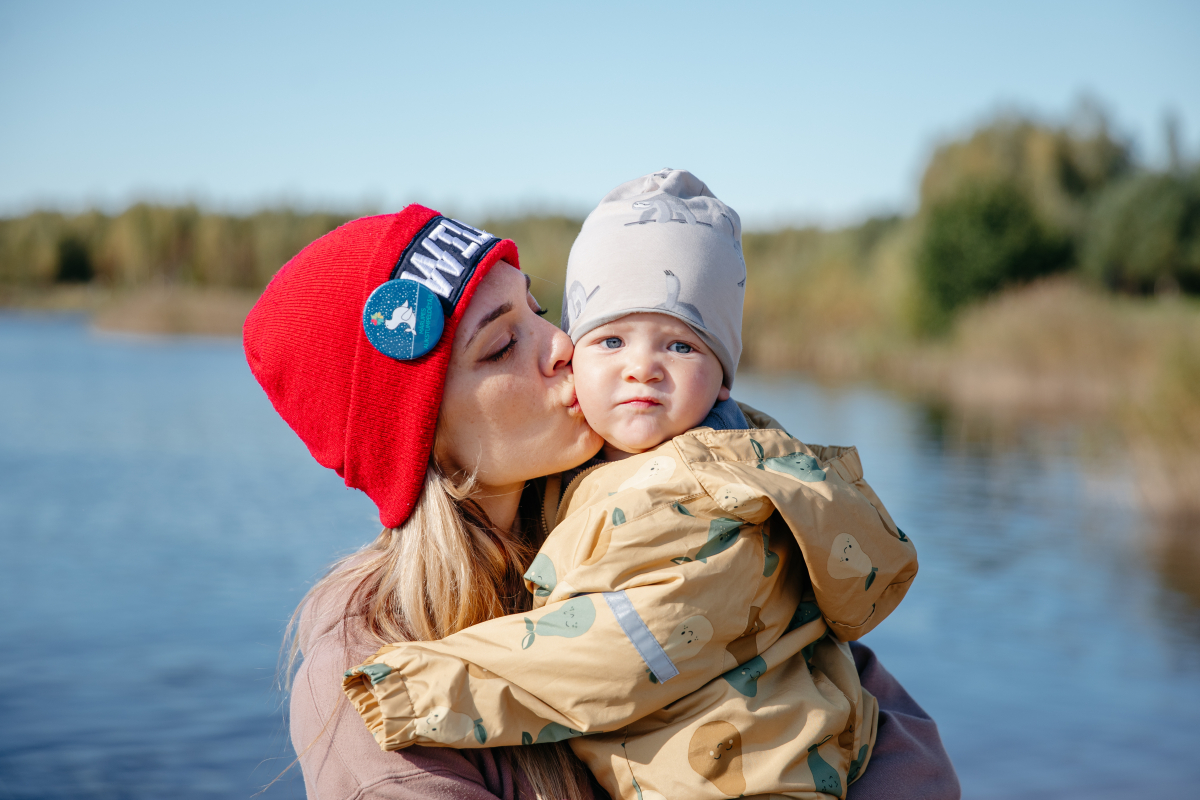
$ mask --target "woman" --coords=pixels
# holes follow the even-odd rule
[[[385,528],[375,543],[340,563],[305,597],[294,642],[305,658],[295,677],[291,699],[292,735],[311,798],[586,798],[604,796],[564,744],[470,750],[415,747],[399,752],[381,752],[341,692],[341,673],[390,641],[440,638],[477,622],[529,607],[520,578],[543,533],[533,480],[579,465],[602,446],[575,404],[568,337],[543,319],[519,267],[516,246],[415,205],[397,214],[357,220],[314,242],[280,271],[246,321],[245,344],[250,367],[278,410],[318,459],[377,502]],[[850,788],[850,798],[955,798],[958,785],[933,724],[864,647],[855,651],[864,686],[880,700],[881,716],[875,754],[864,777]]]

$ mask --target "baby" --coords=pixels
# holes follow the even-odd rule
[[[916,572],[916,552],[865,482],[855,449],[805,446],[766,417],[728,397],[738,358],[745,275],[738,216],[686,171],[665,170],[624,184],[611,192],[589,217],[570,255],[562,324],[576,343],[574,367],[578,400],[591,426],[606,439],[601,461],[578,472],[563,491],[560,481],[548,481],[545,496],[548,536],[525,577],[535,606],[529,614],[497,618],[437,641],[392,644],[346,675],[345,690],[384,749],[398,749],[417,743],[469,748],[567,740],[613,798],[715,798],[743,796],[840,797],[867,765],[876,733],[877,705],[861,687],[847,643],[867,633],[900,602]]]

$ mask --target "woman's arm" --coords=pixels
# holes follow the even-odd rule
[[[719,598],[731,608],[751,608],[763,571],[762,533],[749,525],[740,542],[704,563],[677,565],[662,557],[663,567],[638,576],[646,582],[610,592],[588,586],[589,593],[545,605],[530,612],[487,620],[439,641],[403,643],[382,648],[369,662],[346,673],[344,689],[383,748],[396,750],[420,741],[464,748],[559,741],[579,734],[618,729],[685,696],[737,665],[725,648],[737,638],[758,633],[762,626],[756,613],[747,632],[747,612],[710,623],[695,647],[668,655],[661,646],[686,617],[694,620],[702,598]],[[771,626],[782,630],[789,620],[789,609],[767,609]],[[800,635],[820,639],[826,630],[823,620],[814,620]],[[679,574],[683,569],[694,573],[685,580]]]
[[[354,663],[364,656],[354,645],[353,629],[348,637],[340,613],[343,602],[327,603],[332,612],[325,626],[319,620],[305,619],[305,628],[313,621],[317,629],[304,644],[304,660],[295,677],[290,698],[290,725],[292,742],[303,773],[307,797],[333,800],[426,800],[431,797],[452,797],[467,800],[517,800],[522,782],[507,760],[488,749],[468,751],[414,747],[402,752],[382,752],[340,689],[342,673],[348,663]]]
[[[850,644],[863,688],[874,695],[879,705],[879,725],[871,760],[864,774],[849,787],[848,800],[959,800],[961,792],[957,775],[939,736],[937,725],[884,667],[869,648],[857,642]]]

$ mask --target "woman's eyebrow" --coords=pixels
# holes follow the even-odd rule
[[[509,301],[496,308],[480,321],[466,343],[468,347],[474,339],[485,327],[499,318],[513,310],[513,303]]]

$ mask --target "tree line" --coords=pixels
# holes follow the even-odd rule
[[[1054,273],[1072,272],[1097,286],[1127,294],[1173,293],[1200,294],[1200,168],[1175,154],[1168,169],[1153,170],[1139,164],[1129,141],[1115,134],[1101,113],[1086,111],[1057,126],[1020,116],[999,116],[962,138],[937,147],[921,179],[919,212],[909,217],[880,217],[843,229],[794,228],[745,234],[748,326],[803,334],[806,325],[887,327],[926,335],[946,330],[960,309],[1005,288]],[[306,244],[348,220],[353,215],[276,209],[243,215],[209,213],[193,205],[171,206],[139,203],[118,214],[38,212],[0,220],[0,286],[35,291],[66,283],[93,283],[116,288],[161,285],[261,289],[278,268]],[[560,215],[484,220],[483,227],[519,242],[524,268],[538,278],[534,293],[557,309],[567,254],[582,221]]]

